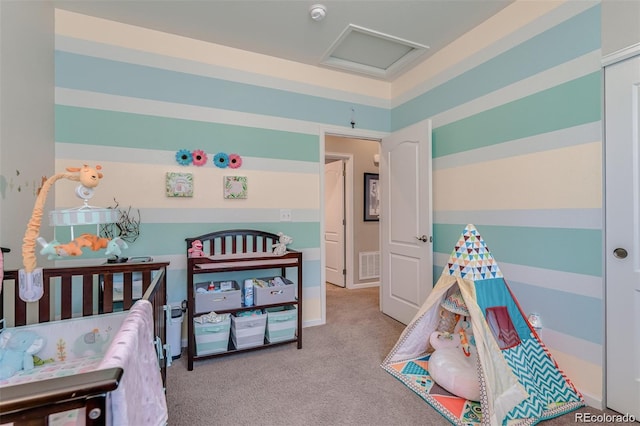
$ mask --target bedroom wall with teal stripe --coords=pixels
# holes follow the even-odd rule
[[[514,31],[504,33],[498,40],[430,78],[418,82],[413,90],[388,99],[302,83],[296,77],[258,85],[260,74],[236,73],[220,64],[197,63],[158,53],[99,41],[100,36],[70,37],[67,30],[56,38],[56,167],[75,160],[108,161],[119,174],[131,176],[156,191],[121,190],[123,204],[139,204],[143,217],[143,235],[130,252],[172,260],[170,300],[184,298],[184,237],[231,227],[252,227],[291,234],[305,255],[306,321],[316,322],[321,308],[320,275],[320,159],[319,125],[343,126],[355,106],[359,129],[388,132],[430,117],[433,123],[434,273],[436,280],[465,223],[474,223],[485,238],[525,310],[541,310],[545,327],[545,344],[579,366],[566,372],[585,391],[599,399],[602,358],[602,211],[600,45],[600,5],[588,2],[567,2]],[[248,158],[239,173],[259,175],[266,199],[251,197],[238,209],[211,195],[210,187],[191,200],[166,200],[157,181],[143,177],[152,173],[159,180],[163,172],[180,170],[171,156],[180,148],[200,148],[212,153],[237,151]],[[216,182],[222,171],[190,167],[200,182]],[[286,225],[277,220],[279,207],[292,208],[294,221]],[[56,192],[56,206],[70,206],[72,201]],[[544,300],[564,301],[563,309],[550,309]],[[590,333],[584,333],[583,309],[588,309]],[[106,201],[118,192],[105,181]],[[303,198],[282,197],[288,191]],[[121,175],[113,181],[126,182]]]
[[[61,13],[56,30],[55,72],[56,94],[55,117],[56,168],[61,168],[81,162],[102,163],[105,177],[92,201],[92,205],[111,206],[115,198],[122,207],[131,206],[141,212],[141,235],[124,254],[129,256],[150,255],[156,259],[170,261],[168,299],[174,303],[186,298],[185,238],[223,229],[249,228],[291,235],[294,240],[291,247],[303,251],[304,324],[319,324],[322,320],[320,233],[320,167],[322,157],[319,134],[320,126],[348,126],[355,108],[359,128],[376,131],[388,131],[390,126],[388,100],[291,81],[271,79],[272,87],[260,73],[234,72],[225,66],[208,63],[207,59],[178,61],[169,54],[141,50],[133,45],[102,42],[101,38],[110,40],[106,31],[93,31],[89,16]],[[194,173],[194,197],[186,199],[167,198],[164,192],[164,174],[178,171]],[[224,200],[221,195],[223,175],[246,175],[249,181],[248,200]],[[203,167],[177,165],[174,154],[181,149],[201,149],[208,153],[210,162]],[[211,159],[216,152],[237,153],[243,157],[243,167],[234,170],[214,168]],[[59,189],[56,193],[56,208],[73,207],[78,203],[72,194]],[[280,208],[292,209],[293,222],[279,222]],[[55,237],[64,240],[70,239],[69,230],[58,229]],[[99,257],[100,253],[90,254],[87,259]],[[145,34],[152,38],[158,34]]]
[[[427,117],[431,117],[441,112],[461,105],[469,101],[523,80],[531,76],[564,63],[600,48],[600,9],[599,5],[586,10],[550,29],[534,36],[515,47],[485,61],[467,72],[449,79],[436,87],[415,97],[392,110],[391,119],[393,129],[399,129]]]
[[[433,134],[433,157],[435,158],[536,135],[550,132],[600,120],[600,72],[595,72],[588,75],[514,101],[499,106],[434,129]]]
[[[319,157],[318,137],[313,135],[259,128],[165,117],[60,105],[56,105],[56,142],[119,147],[132,147],[143,149],[176,151],[187,146],[197,146],[201,149],[216,149],[224,151],[241,153],[246,156],[317,162]]]
[[[319,134],[320,126],[347,127],[355,108],[359,128],[387,132],[390,124],[387,92],[380,98],[381,84],[366,83],[364,78],[342,79],[339,73],[326,73],[318,78],[300,77],[285,60],[275,65],[269,58],[226,49],[215,45],[58,10],[56,14],[55,74],[56,78],[56,168],[80,161],[100,162],[104,166],[105,178],[94,200],[96,205],[112,205],[114,197],[123,206],[131,205],[140,209],[143,224],[141,238],[128,250],[131,255],[148,253],[157,258],[171,261],[169,275],[169,300],[179,301],[186,297],[185,280],[184,238],[223,228],[254,228],[287,233],[295,239],[291,247],[304,251],[304,324],[319,324],[322,320],[320,249],[320,166],[322,157]],[[242,168],[235,170],[177,165],[173,155],[181,148],[205,150],[210,156],[218,152],[237,153],[243,156]],[[188,199],[170,199],[163,194],[163,175],[171,170],[194,173],[195,197]],[[248,200],[223,201],[220,189],[223,175],[246,175],[250,181]],[[77,201],[63,191],[56,191],[56,206],[72,207]],[[292,209],[293,223],[279,222],[280,208]]]
[[[561,366],[593,400],[601,399],[602,351],[604,339],[603,278],[602,179],[600,33],[600,5],[596,4],[587,9],[583,8],[555,25],[493,57],[488,57],[456,76],[454,70],[448,71],[453,77],[430,85],[428,81],[421,86],[429,88],[391,109],[392,129],[398,129],[426,118],[433,119],[434,282],[438,279],[446,261],[466,224],[474,223],[495,257],[525,313],[536,312],[542,315],[544,325],[543,338],[548,346],[565,357]],[[587,371],[579,368],[585,365],[593,366]],[[566,8],[551,14],[568,13]],[[517,33],[504,38],[518,37]]]
[[[368,129],[387,131],[389,127],[389,115],[387,109],[368,105],[297,93],[290,91],[225,80],[221,79],[129,63],[96,57],[65,52],[57,50],[55,57],[56,87],[66,88],[180,104],[222,109],[330,124],[344,124],[353,106],[358,110],[358,126]]]

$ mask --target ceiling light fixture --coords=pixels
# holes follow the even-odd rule
[[[321,4],[315,4],[310,7],[310,8],[309,12],[311,17],[314,21],[318,22],[322,20],[326,17],[327,10],[325,6]]]

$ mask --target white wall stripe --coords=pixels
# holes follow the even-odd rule
[[[144,223],[170,223],[174,224],[183,223],[209,223],[214,217],[216,222],[231,223],[280,223],[280,210],[271,208],[243,209],[238,209],[234,205],[230,205],[226,208],[162,208],[158,209],[150,208],[140,208],[141,215],[144,219]],[[320,213],[318,209],[300,209],[290,208],[292,215],[292,223],[309,222],[320,222]]]
[[[597,344],[580,339],[545,327],[543,321],[543,328],[539,334],[541,339],[549,349],[555,349],[583,360],[590,362],[599,366],[603,366],[603,349],[602,345]]]
[[[599,277],[568,272],[545,269],[502,262],[498,262],[507,282],[511,281],[523,283],[540,288],[558,291],[599,299],[603,299],[603,279]],[[445,265],[451,255],[440,253],[434,253],[434,261],[435,265]],[[536,277],[536,283],[531,283],[531,277]],[[575,284],[580,282],[580,286]]]
[[[557,7],[551,2],[546,2],[547,6],[541,7],[555,7],[555,10],[546,11],[540,18],[533,14],[531,20],[528,24],[522,25],[515,31],[511,33],[511,25],[500,25],[499,20],[513,21],[512,13],[525,20],[530,7],[538,8],[535,2],[517,1],[494,17],[457,40],[447,49],[453,49],[460,60],[456,62],[449,61],[448,67],[438,54],[428,59],[394,82],[391,105],[394,108],[462,74],[536,36],[588,9],[598,4],[595,0],[578,2],[574,1],[566,1]],[[475,39],[480,34],[489,32],[493,38],[503,27],[505,32],[495,40],[489,40],[486,47],[474,52],[468,52],[468,46],[476,46]],[[482,34],[483,39],[489,38]],[[420,84],[410,84],[416,81]],[[540,6],[544,2],[538,2]]]
[[[376,107],[389,108],[389,99],[365,95],[306,83],[217,65],[200,62],[193,60],[137,50],[118,46],[78,39],[57,34],[55,38],[55,46],[56,50],[117,61],[208,77],[282,90],[313,96],[362,104]],[[388,85],[382,85],[380,92],[388,97]]]
[[[319,123],[235,111],[144,99],[56,87],[55,92],[55,103],[61,105],[131,113],[215,123],[255,127],[274,130],[317,135]]]
[[[513,157],[527,154],[596,142],[601,142],[602,134],[602,126],[601,121],[594,122],[519,139],[476,149],[453,154],[433,159],[432,170],[440,170],[483,162]]]
[[[156,165],[161,164],[178,167],[175,158],[176,151],[144,149],[67,143],[57,140],[55,148],[57,163],[63,163],[70,160],[89,161],[100,163],[111,162],[124,164],[129,163],[133,165],[145,164]],[[318,163],[304,161],[242,156],[243,161],[241,170],[250,170],[295,173],[314,174],[319,174],[320,167]],[[184,168],[184,172],[192,172],[199,169],[193,167]],[[215,153],[207,153],[211,159]]]
[[[484,225],[503,226],[519,226],[553,228],[572,228],[602,230],[602,209],[595,208],[593,209],[548,209],[526,210],[476,210],[454,211],[434,211],[434,222],[441,224],[480,223]]]
[[[512,84],[456,107],[438,114],[432,117],[433,128],[436,128],[462,119],[486,110],[529,96],[600,70],[601,51],[599,49],[585,55]]]

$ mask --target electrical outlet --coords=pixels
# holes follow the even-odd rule
[[[532,313],[528,316],[528,320],[530,324],[536,331],[540,331],[543,327],[542,328],[542,323],[540,315],[536,313]]]
[[[292,213],[290,209],[281,209],[280,212],[280,221],[292,221]]]

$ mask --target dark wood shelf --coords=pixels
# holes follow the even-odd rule
[[[270,342],[266,342],[262,345],[247,348],[239,349],[234,348],[232,342],[229,343],[229,349],[225,352],[221,352],[213,354],[201,355],[195,355],[193,360],[199,360],[222,357],[230,355],[237,353],[254,351],[264,349],[268,347],[271,347],[284,345],[298,342],[298,349],[302,349],[301,348],[300,340],[296,337],[295,338],[272,343]]]
[[[203,245],[204,256],[194,257],[187,257],[187,287],[188,303],[187,316],[188,342],[187,351],[189,371],[193,370],[194,361],[227,356],[238,353],[259,350],[287,344],[296,343],[298,349],[302,349],[302,253],[294,250],[289,250],[281,256],[271,254],[272,245],[278,242],[279,236],[275,234],[255,230],[238,229],[214,232],[186,239],[187,247],[187,253],[193,241],[200,240]],[[272,343],[268,342],[265,337],[264,344],[247,348],[236,349],[230,338],[227,351],[203,355],[196,355],[196,344],[194,324],[194,319],[210,312],[195,312],[194,276],[201,274],[258,270],[280,269],[280,276],[287,277],[287,268],[295,268],[297,272],[297,300],[278,303],[249,306],[216,311],[217,314],[230,314],[259,309],[265,309],[285,306],[296,305],[297,309],[297,328],[295,338]]]
[[[291,301],[273,304],[268,304],[256,306],[251,306],[247,307],[243,306],[239,308],[230,309],[224,310],[217,310],[216,313],[219,314],[235,313],[240,312],[249,311],[257,309],[265,309],[293,305],[299,305],[298,299]],[[204,315],[208,314],[210,312],[193,312],[194,318]]]

